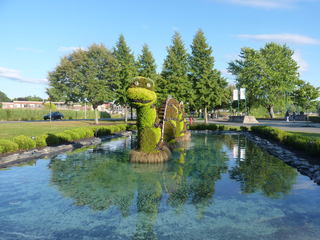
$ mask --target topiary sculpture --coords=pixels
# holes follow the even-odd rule
[[[183,104],[172,98],[168,97],[164,104],[157,111],[155,107],[157,96],[154,90],[154,83],[151,79],[143,77],[135,77],[131,85],[127,91],[127,95],[131,105],[137,109],[138,146],[138,149],[131,151],[130,158],[132,162],[154,163],[161,162],[168,160],[171,154],[171,153],[167,145],[171,148],[181,147],[186,144],[182,143],[190,139],[190,135],[186,130],[186,122]]]
[[[166,102],[166,111],[164,121],[164,141],[168,143],[169,143],[171,149],[172,148],[180,147],[182,142],[188,141],[190,138],[190,134],[187,130],[185,116],[184,108],[183,103],[180,103],[175,99],[169,97]]]
[[[127,91],[127,95],[131,105],[137,109],[137,116],[138,138],[138,150],[131,151],[130,158],[132,162],[154,163],[161,162],[168,160],[170,156],[170,150],[163,144],[161,144],[161,130],[157,113],[155,106],[157,96],[154,90],[154,83],[151,79],[142,77],[134,77],[133,82]]]

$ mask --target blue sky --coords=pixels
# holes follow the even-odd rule
[[[46,79],[49,71],[53,70],[59,62],[61,57],[80,47],[86,47],[93,43],[103,43],[109,50],[114,46],[120,34],[124,34],[126,41],[136,56],[140,53],[143,43],[148,44],[155,58],[160,72],[166,53],[166,47],[170,45],[174,31],[178,31],[181,35],[188,50],[196,32],[200,27],[207,37],[208,43],[212,46],[215,59],[215,67],[223,72],[226,77],[232,82],[233,77],[225,72],[229,61],[235,59],[243,46],[259,49],[268,41],[285,43],[296,52],[295,57],[300,66],[301,79],[320,87],[320,0],[157,0],[100,0],[70,0],[66,1],[60,0],[27,0],[0,0],[0,90],[6,93],[10,98],[31,95],[46,97],[45,90],[48,86]]]

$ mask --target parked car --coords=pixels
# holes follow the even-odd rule
[[[64,115],[62,113],[58,112],[52,112],[51,115],[51,120],[60,120],[64,118]],[[50,118],[50,113],[45,115],[44,115],[43,119],[45,120],[49,120]]]

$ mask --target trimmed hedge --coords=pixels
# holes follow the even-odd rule
[[[320,152],[320,140],[312,137],[300,136],[277,129],[271,127],[261,126],[254,126],[252,127],[251,128],[252,132],[262,137],[267,138],[287,146],[304,152],[312,155],[316,155],[319,156]]]
[[[5,153],[14,152],[18,150],[19,148],[18,144],[10,140],[2,139],[0,139],[0,153]]]
[[[211,130],[215,131],[217,130],[222,131],[226,130],[235,131],[239,131],[241,129],[243,131],[245,130],[243,129],[248,129],[247,127],[239,128],[240,127],[230,126],[223,125],[209,124],[200,124],[196,123],[198,124],[193,124],[189,126],[189,129],[192,130]]]
[[[49,110],[39,109],[0,109],[0,120],[12,121],[19,120],[43,120],[43,116],[49,113]],[[63,114],[65,119],[82,119],[85,117],[85,113],[83,110],[79,111],[71,110],[55,110],[53,111],[58,111]],[[95,117],[95,112],[89,109],[86,113],[87,118],[92,119],[96,118]],[[111,118],[110,114],[106,112],[99,112],[99,118]]]
[[[39,148],[47,146],[47,144],[46,140],[48,137],[48,136],[46,133],[45,135],[41,135],[36,137],[35,140],[36,144],[36,148]]]
[[[13,138],[13,142],[15,142],[18,146],[19,150],[28,150],[36,147],[36,142],[34,140],[27,136],[21,135]]]
[[[320,123],[320,117],[314,116],[309,116],[309,121],[316,123]]]
[[[129,124],[126,126],[126,130],[129,131],[137,130],[137,125],[135,124]]]
[[[84,127],[67,130],[57,133],[53,133],[37,136],[34,140],[30,137],[22,135],[16,137],[11,140],[4,139],[0,139],[0,154],[8,153],[13,152],[20,150],[26,150],[34,148],[38,148],[48,146],[55,146],[60,144],[71,143],[77,140],[84,138],[88,138],[92,137],[97,136],[97,137],[111,134],[129,129],[128,125],[124,124],[117,125],[100,126],[88,127]],[[131,125],[133,129],[136,125]]]

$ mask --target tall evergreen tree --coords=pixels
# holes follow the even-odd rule
[[[220,72],[214,69],[214,58],[212,55],[212,49],[207,43],[207,41],[202,30],[199,30],[196,34],[191,45],[192,53],[190,57],[190,79],[192,80],[195,97],[196,101],[195,102],[197,109],[202,109],[204,112],[205,121],[207,124],[208,120],[207,114],[208,108],[213,108],[218,105],[220,105],[224,94],[225,80],[221,76]]]
[[[156,71],[156,66],[155,61],[151,52],[147,44],[144,44],[142,50],[141,54],[138,58],[137,63],[137,67],[138,75],[141,76],[145,77],[150,78],[155,81],[157,79],[155,79],[157,74]]]
[[[192,89],[192,85],[188,77],[189,68],[188,59],[189,56],[179,33],[176,32],[173,36],[172,41],[172,45],[167,48],[167,53],[168,53],[163,65],[163,69],[161,75],[163,79],[160,82],[158,87],[161,94],[165,92],[175,98],[179,101],[183,101],[185,103],[190,103],[192,100],[192,96],[190,93]]]
[[[132,79],[136,76],[137,76],[137,71],[135,63],[135,59],[133,54],[127,44],[123,35],[120,35],[120,36],[117,43],[115,48],[113,50],[113,54],[118,61],[120,65],[120,70],[117,77],[118,81],[117,94],[117,103],[125,107],[125,120],[127,123],[127,112],[128,100],[126,94],[127,88],[128,88],[130,84]]]

